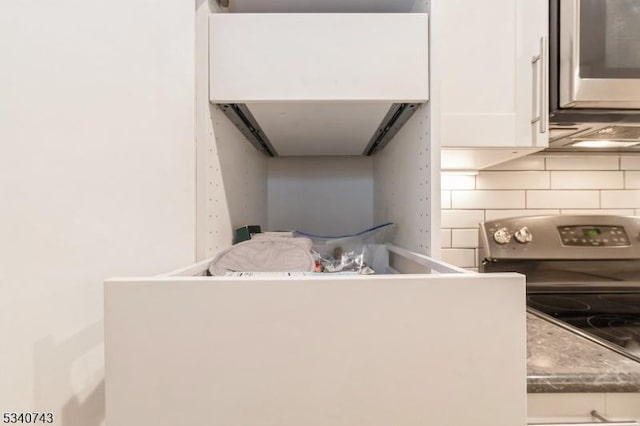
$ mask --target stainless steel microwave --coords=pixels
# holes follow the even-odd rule
[[[640,151],[640,0],[550,0],[550,149],[574,149],[582,147],[594,147],[598,149]]]
[[[559,77],[560,90],[559,95],[560,106],[564,108],[613,108],[617,109],[640,108],[640,0],[560,0]]]

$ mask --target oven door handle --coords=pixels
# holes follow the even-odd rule
[[[639,422],[634,420],[622,421],[610,421],[602,416],[595,410],[590,413],[593,418],[599,420],[595,422],[584,422],[572,423],[568,422],[552,423],[529,423],[528,426],[592,426],[596,425],[609,426],[639,426]]]

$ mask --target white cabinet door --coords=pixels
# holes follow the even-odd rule
[[[640,422],[640,393],[605,393],[606,409],[604,413],[608,420],[615,421],[634,420]]]
[[[561,423],[566,424],[578,422],[597,425],[602,423],[591,415],[593,410],[610,421],[617,422],[625,422],[640,421],[640,393],[545,393],[541,394],[528,394],[527,398],[528,414],[528,424],[544,424]]]
[[[548,146],[549,89],[548,82],[549,67],[548,24],[548,2],[537,0],[520,0],[516,2],[518,6],[516,27],[522,44],[516,46],[516,69],[517,129],[516,146],[529,146],[543,148]]]
[[[432,13],[432,19],[438,19],[442,35],[432,42],[442,44],[433,60],[438,62],[441,70],[440,92],[441,144],[443,148],[519,148],[525,154],[529,148],[541,149],[547,146],[547,124],[548,108],[547,104],[548,30],[548,2],[537,0],[492,0],[486,1],[464,0],[440,0]]]
[[[527,395],[528,424],[534,424],[539,423],[544,424],[568,422],[584,422],[586,423],[594,421],[590,413],[594,410],[604,415],[606,410],[605,393],[537,393]]]

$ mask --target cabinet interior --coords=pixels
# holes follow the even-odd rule
[[[389,242],[417,253],[429,254],[431,210],[431,183],[430,110],[428,102],[428,1],[400,1],[389,10],[390,2],[368,0],[347,2],[249,2],[230,0],[229,8],[214,7],[210,16],[199,18],[199,86],[208,91],[207,102],[199,98],[198,183],[198,250],[200,258],[211,256],[230,244],[233,227],[258,224],[265,230],[299,230],[322,235],[341,235],[358,232],[380,223],[396,223]],[[301,21],[317,28],[308,43],[281,37],[281,43],[265,43],[254,35],[256,25],[264,27],[263,36],[289,24],[304,29]],[[359,38],[344,40],[352,23],[379,42],[365,44]],[[243,15],[244,11],[248,20],[217,19],[219,32],[212,31],[215,16]],[[327,45],[334,46],[323,60],[313,59],[318,54],[324,54]],[[251,47],[254,51],[237,50],[234,41]],[[291,22],[286,12],[304,12]],[[401,40],[396,34],[400,32],[411,36]],[[224,51],[224,55],[211,55],[216,49]],[[326,22],[335,24],[327,31]],[[356,61],[349,52],[356,52]]]
[[[211,148],[208,152],[209,176],[206,180],[208,223],[211,235],[224,233],[224,227],[231,228],[245,225],[256,224],[267,230],[298,230],[321,235],[341,235],[358,232],[377,224],[388,222],[396,223],[390,242],[420,253],[428,254],[430,207],[430,156],[428,107],[421,107],[398,133],[394,141],[383,150],[371,156],[348,155],[334,156],[293,156],[271,157],[254,149],[220,109],[211,105],[214,138],[210,140]]]

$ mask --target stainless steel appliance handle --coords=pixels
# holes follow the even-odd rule
[[[539,125],[539,131],[542,135],[547,132],[548,124],[548,101],[547,103],[548,96],[547,81],[548,71],[547,58],[548,58],[546,42],[546,37],[542,36],[540,39],[540,62],[541,66],[540,91],[541,93],[540,98],[540,104],[539,106],[540,110],[539,114],[540,118]]]
[[[599,421],[593,422],[583,422],[571,423],[567,422],[555,423],[529,423],[528,426],[592,426],[596,425],[609,426],[639,426],[638,421],[631,420],[627,421],[610,421],[605,418],[599,414],[595,409],[589,414],[593,417]]]

